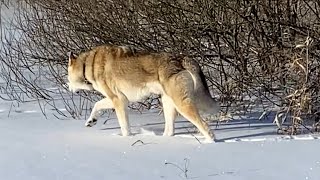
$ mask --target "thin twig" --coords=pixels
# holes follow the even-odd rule
[[[142,140],[138,140],[136,141],[130,145],[133,146],[138,143],[142,143],[140,144],[145,145],[145,144]]]

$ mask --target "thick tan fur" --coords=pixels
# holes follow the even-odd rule
[[[174,120],[178,112],[195,125],[208,141],[214,140],[214,136],[205,121],[200,117],[200,113],[204,113],[213,114],[219,112],[219,104],[211,97],[202,72],[198,64],[193,60],[184,56],[176,56],[166,53],[148,53],[136,52],[128,47],[116,46],[99,46],[89,51],[82,53],[76,58],[72,54],[69,58],[68,77],[70,90],[75,91],[79,89],[93,90],[94,89],[102,93],[106,98],[101,100],[96,103],[89,118],[86,123],[86,126],[93,126],[96,122],[98,111],[102,109],[115,108],[122,134],[125,136],[130,134],[130,128],[128,120],[127,109],[128,102],[138,101],[152,94],[161,94],[165,119],[165,128],[164,135],[170,136],[174,134]]]

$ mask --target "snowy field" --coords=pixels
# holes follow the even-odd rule
[[[105,180],[122,179],[126,180],[187,179],[247,180],[251,179],[262,180],[286,179],[295,180],[320,180],[320,158],[319,154],[320,140],[318,135],[305,135],[294,137],[277,135],[275,126],[270,120],[258,121],[253,117],[248,116],[246,120],[236,120],[223,123],[217,127],[215,123],[211,126],[215,131],[218,142],[210,144],[199,144],[203,139],[193,134],[194,128],[180,116],[177,122],[177,135],[173,137],[161,137],[164,126],[163,117],[155,112],[141,114],[134,112],[130,113],[131,122],[135,135],[130,137],[121,137],[119,126],[114,116],[104,124],[108,118],[104,115],[95,127],[91,128],[84,127],[84,120],[57,120],[48,109],[48,119],[42,115],[37,102],[32,102],[20,105],[20,107],[11,106],[10,102],[0,101],[0,180]]]
[[[303,135],[293,137],[276,134],[276,127],[272,122],[272,118],[261,121],[257,120],[261,113],[257,113],[242,119],[230,121],[217,126],[214,122],[210,125],[218,139],[217,143],[207,144],[200,143],[204,140],[195,132],[193,126],[183,118],[179,117],[176,123],[176,137],[161,137],[164,127],[164,117],[156,112],[148,112],[141,114],[132,111],[129,116],[134,136],[126,137],[121,137],[119,126],[114,114],[110,117],[108,121],[104,124],[108,117],[102,116],[97,126],[90,128],[84,127],[85,119],[78,120],[70,119],[60,120],[53,116],[54,110],[47,109],[47,119],[43,116],[37,102],[32,102],[18,105],[0,100],[0,180],[136,180],[151,180],[164,179],[177,180],[181,179],[214,180],[320,180],[320,143],[319,134]],[[2,21],[11,16],[12,9],[2,9]]]

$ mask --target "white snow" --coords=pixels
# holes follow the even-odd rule
[[[320,144],[319,134],[295,136],[282,136],[276,134],[276,125],[270,121],[260,120],[265,119],[266,113],[256,116],[260,121],[250,119],[230,121],[217,127],[212,122],[211,126],[215,131],[218,142],[210,144],[200,144],[203,140],[202,136],[198,135],[193,126],[180,116],[176,123],[176,137],[161,137],[164,127],[163,115],[158,116],[158,112],[149,112],[142,114],[131,112],[129,116],[134,136],[126,137],[119,136],[120,130],[114,114],[112,118],[103,124],[107,117],[103,116],[95,127],[90,128],[84,127],[85,119],[79,120],[68,119],[64,120],[59,120],[53,116],[54,111],[46,110],[47,118],[43,116],[37,102],[33,102],[12,106],[11,102],[5,102],[0,99],[0,180],[123,180],[192,179],[207,180],[272,180],[276,179],[287,180],[320,180],[320,158],[319,154]],[[1,9],[3,26],[11,20],[12,9]],[[66,112],[66,108],[62,106],[58,110]],[[19,33],[15,30],[14,36],[19,38]],[[56,87],[47,90],[58,91]],[[253,100],[249,96],[246,100]]]
[[[0,180],[56,180],[60,179],[64,180],[137,179],[141,180],[160,179],[209,179],[228,180],[235,179],[240,180],[257,179],[261,180],[280,179],[300,180],[305,179],[320,180],[320,159],[319,152],[320,142],[318,135],[282,136],[276,134],[276,126],[270,122],[253,122],[249,124],[243,121],[230,121],[217,127],[213,124],[218,142],[210,144],[200,144],[196,138],[203,142],[202,137],[197,134],[189,134],[195,130],[192,125],[180,117],[176,123],[177,135],[173,137],[161,137],[164,126],[163,117],[155,112],[141,114],[131,111],[130,116],[134,136],[126,137],[119,136],[120,130],[116,119],[112,118],[103,124],[107,117],[103,116],[95,127],[91,128],[84,127],[85,120],[59,120],[48,113],[48,120],[43,116],[36,103],[19,104],[18,111],[13,106],[9,114],[11,103],[0,101]]]

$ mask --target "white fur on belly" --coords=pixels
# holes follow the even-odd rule
[[[161,94],[163,93],[163,89],[160,83],[156,82],[153,82],[145,84],[145,86],[141,87],[136,87],[128,85],[121,85],[119,88],[119,89],[128,99],[128,100],[132,102],[141,100],[152,94]]]

